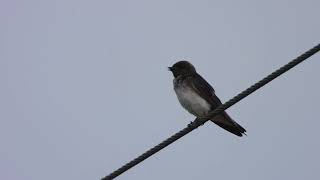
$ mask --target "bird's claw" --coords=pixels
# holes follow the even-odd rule
[[[188,123],[188,127],[191,127],[193,123],[193,121],[190,121],[189,125]]]

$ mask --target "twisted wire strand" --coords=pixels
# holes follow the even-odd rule
[[[318,44],[295,59],[294,59],[287,64],[278,69],[269,75],[253,85],[240,93],[225,103],[220,106],[210,113],[210,116],[213,117],[217,115],[249,95],[255,91],[281,75],[302,62],[316,53],[320,50],[320,44]],[[141,162],[159,151],[174,142],[195,129],[204,124],[207,120],[200,119],[196,118],[193,122],[183,129],[160,143],[139,156],[121,167],[102,179],[103,180],[109,180],[113,179]]]

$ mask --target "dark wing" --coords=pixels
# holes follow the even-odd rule
[[[220,105],[222,104],[220,100],[215,94],[215,92],[211,85],[203,78],[198,74],[197,74],[187,77],[189,82],[197,94],[207,101],[212,107],[212,110],[216,108]]]
[[[196,93],[204,99],[212,106],[212,110],[213,110],[222,104],[220,100],[215,94],[215,92],[211,85],[204,79],[198,74],[194,74],[196,75],[190,76],[188,77],[188,81],[192,86]],[[212,119],[213,122],[224,129],[238,136],[242,136],[242,133],[245,133],[246,131],[242,126],[237,123],[224,111],[223,112]]]

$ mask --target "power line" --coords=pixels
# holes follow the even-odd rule
[[[210,113],[210,116],[213,117],[217,115],[249,95],[255,91],[268,83],[289,70],[300,63],[313,55],[319,51],[320,51],[320,44],[307,51],[295,59],[291,61],[287,64],[278,69],[269,75],[253,85],[239,94],[220,106]],[[199,119],[197,118],[185,128],[170,137],[154,147],[150,149],[141,155],[129,162],[102,179],[103,180],[108,180],[113,179],[121,174],[154,154],[169,145],[200,126],[204,124],[207,120]]]

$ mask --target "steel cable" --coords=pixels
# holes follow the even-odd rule
[[[278,69],[266,77],[261,80],[223,104],[210,113],[210,116],[213,117],[217,115],[249,95],[258,89],[262,87],[279,76],[286,72],[292,68],[305,60],[319,51],[320,51],[320,44],[307,51],[295,59],[294,59],[287,64]],[[170,137],[154,147],[150,149],[141,155],[129,162],[102,179],[103,180],[108,180],[113,179],[121,174],[154,154],[169,145],[182,137],[200,126],[204,124],[207,120],[196,119],[185,128]]]

